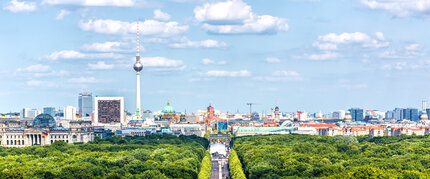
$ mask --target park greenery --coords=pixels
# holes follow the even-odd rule
[[[61,141],[57,141],[51,145],[16,148],[0,148],[0,178],[156,178],[197,178],[203,157],[207,154],[206,149],[209,143],[206,139],[195,136],[176,136],[164,134],[165,135],[151,135],[143,137],[126,137],[116,136],[102,140],[98,138],[92,142],[88,143],[68,144]]]
[[[209,150],[207,150],[203,159],[201,163],[200,171],[198,175],[198,179],[208,179],[210,178],[211,170],[211,162],[212,158],[210,153]]]
[[[228,160],[230,172],[230,175],[232,179],[246,179],[245,175],[242,168],[242,165],[238,157],[236,151],[232,149],[230,152]]]
[[[266,136],[247,136],[234,138],[232,142],[232,148],[236,151],[243,166],[243,169],[247,177],[252,179],[257,178],[430,178],[430,136],[409,136],[365,137],[341,136],[332,137],[328,136],[292,135],[268,135]],[[232,168],[236,168],[240,164],[230,162],[230,167],[232,178],[235,174]],[[229,158],[231,157],[236,154],[232,152]]]

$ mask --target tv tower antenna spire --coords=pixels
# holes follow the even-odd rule
[[[135,114],[138,119],[141,119],[141,106],[140,87],[140,72],[143,68],[143,66],[140,61],[139,50],[139,21],[137,21],[137,50],[136,59],[135,63],[133,67],[136,72],[136,93],[136,112]]]
[[[137,55],[135,56],[139,56],[139,21],[137,21]]]

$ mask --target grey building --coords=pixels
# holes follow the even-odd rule
[[[91,116],[91,115],[93,111],[93,103],[92,94],[90,93],[81,93],[79,94],[78,103],[79,108],[78,110],[78,114],[81,115],[83,116],[81,117],[87,117]]]
[[[394,111],[394,117],[393,118],[397,120],[402,120],[403,118],[403,109],[401,108],[395,108]]]

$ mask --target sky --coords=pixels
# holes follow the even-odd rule
[[[430,60],[429,56],[430,38],[430,1],[422,0],[251,0],[204,1],[199,0],[2,0],[0,6],[0,113],[19,111],[25,107],[32,108],[77,106],[79,92],[92,92],[94,96],[124,96],[127,111],[135,111],[136,74],[132,68],[136,54],[137,45],[136,34],[138,21],[140,32],[140,54],[144,68],[141,74],[142,109],[159,110],[169,101],[176,111],[190,112],[205,108],[210,104],[219,110],[233,112],[248,112],[248,102],[257,103],[252,107],[256,111],[268,111],[278,105],[283,112],[304,111],[325,113],[357,107],[367,109],[390,110],[396,107],[410,107],[421,108],[421,100],[430,100]]]

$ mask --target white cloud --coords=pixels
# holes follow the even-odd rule
[[[123,42],[113,41],[107,41],[109,42],[98,43],[86,44],[82,46],[82,49],[86,51],[99,52],[130,52],[135,51],[135,48],[137,47],[130,47],[131,45],[127,43]],[[140,46],[140,51],[143,51],[143,46]]]
[[[153,13],[154,13],[154,17],[153,18],[157,20],[164,21],[168,21],[170,19],[170,15],[167,13],[163,12],[159,9],[155,9]]]
[[[68,82],[73,83],[95,83],[98,81],[93,77],[81,77],[77,78],[72,78],[68,80]]]
[[[141,62],[144,67],[144,71],[146,70],[153,71],[162,72],[181,71],[187,68],[186,67],[186,66],[182,60],[177,60],[171,59],[164,57],[141,57]],[[114,65],[120,67],[118,68],[131,69],[134,63],[135,63],[135,59],[133,58],[134,59],[124,60],[120,60],[118,64]]]
[[[317,54],[305,54],[303,58],[307,58],[313,60],[323,60],[334,59],[340,57],[340,55],[338,53],[326,51],[326,52],[321,53]]]
[[[70,14],[70,11],[62,9],[56,17],[57,20],[61,20],[62,19],[69,14]]]
[[[228,71],[216,70],[212,70],[214,71],[209,71],[205,73],[206,76],[213,77],[246,77],[251,76],[251,74],[250,72],[246,70],[234,71]]]
[[[288,71],[282,70],[280,71],[276,71],[271,74],[272,75],[266,76],[260,76],[255,78],[256,80],[271,81],[298,81],[303,80],[303,78],[298,72],[294,71]]]
[[[202,63],[205,65],[213,65],[211,64],[216,65],[224,65],[228,62],[224,61],[216,61],[208,58],[204,58],[203,60],[202,58]]]
[[[85,6],[112,6],[125,7],[129,7],[135,5],[135,0],[43,0],[42,3],[43,4],[56,5],[66,5]]]
[[[225,42],[221,42],[214,40],[210,39],[201,41],[190,41],[189,39],[185,38],[184,38],[180,40],[182,42],[177,43],[173,43],[169,45],[170,47],[177,48],[219,48],[227,46]]]
[[[120,34],[118,35],[135,34],[136,32],[136,23],[132,23],[123,21],[106,19],[102,20],[100,19],[98,20],[89,20],[85,21],[81,20],[79,23],[80,28],[85,31],[92,31],[97,33],[106,34]],[[184,32],[188,30],[188,25],[179,25],[179,23],[174,21],[166,22],[162,22],[154,20],[146,20],[143,22],[139,22],[139,27],[141,35],[148,35],[169,36],[176,35]]]
[[[145,67],[177,67],[184,66],[184,64],[182,60],[174,60],[163,57],[143,57],[145,58],[141,58],[142,65]]]
[[[36,86],[51,87],[56,86],[56,84],[52,82],[45,81],[35,80],[29,80],[31,81],[27,81],[26,84],[29,86]]]
[[[257,15],[252,12],[251,6],[248,5],[240,0],[227,0],[229,1],[222,2],[206,3],[202,6],[199,6],[194,9],[194,15],[196,19],[200,22],[204,23],[202,27],[211,33],[228,34],[274,34],[280,31],[287,31],[289,28],[287,23],[285,19],[280,18],[267,15]]]
[[[237,24],[242,23],[246,20],[251,19],[253,15],[251,7],[245,3],[241,1],[237,0],[231,0],[231,1],[211,3],[206,3],[202,6],[199,6],[194,9],[194,14],[196,19],[201,22],[206,22],[210,24]]]
[[[95,64],[88,64],[88,67],[91,69],[98,70],[113,69],[114,65],[112,64],[105,64],[105,62],[103,61],[99,61]]]
[[[36,6],[35,2],[29,2],[14,0],[12,0],[4,6],[3,9],[8,11],[16,13],[19,12],[31,12],[37,10],[37,6]]]
[[[267,57],[265,61],[268,63],[279,63],[282,61],[278,58],[274,57],[268,57],[268,59]]]
[[[18,68],[17,71],[19,73],[24,72],[24,73],[26,72],[35,73],[48,72],[52,70],[48,65],[38,64],[34,65],[33,65],[23,68]]]
[[[418,44],[410,44],[401,49],[391,50],[387,50],[383,52],[379,55],[379,57],[384,58],[411,58],[421,56],[425,55],[424,54],[421,50],[421,46]]]
[[[415,51],[420,49],[422,47],[418,44],[411,44],[405,47],[406,50]]]
[[[430,1],[426,0],[360,0],[362,4],[366,6],[371,9],[387,11],[395,16],[399,17],[412,16],[417,16],[421,15],[428,16],[430,13]]]
[[[51,60],[66,59],[89,59],[108,58],[123,58],[123,56],[119,54],[111,53],[83,53],[78,51],[70,50],[61,50],[63,51],[58,51],[54,52],[46,57],[46,58]]]
[[[320,50],[335,50],[337,49],[337,45],[332,43],[327,43],[315,42],[312,44],[315,48],[316,47]]]
[[[357,44],[362,46],[363,47],[376,48],[385,47],[389,45],[389,41],[385,41],[385,39],[382,33],[380,32],[375,33],[375,38],[371,37],[371,36],[361,32],[356,32],[352,33],[345,33],[339,34],[331,33],[323,36],[319,36],[318,38],[318,42],[314,43],[314,46],[316,46],[320,49],[325,50],[331,49],[329,50],[337,49],[337,45],[342,44]]]
[[[58,70],[60,71],[53,70],[50,66],[41,64],[37,64],[35,65],[31,65],[27,67],[23,68],[18,68],[15,73],[15,75],[32,78],[30,77],[37,77],[56,76],[63,76],[68,74],[68,72],[64,70]]]

